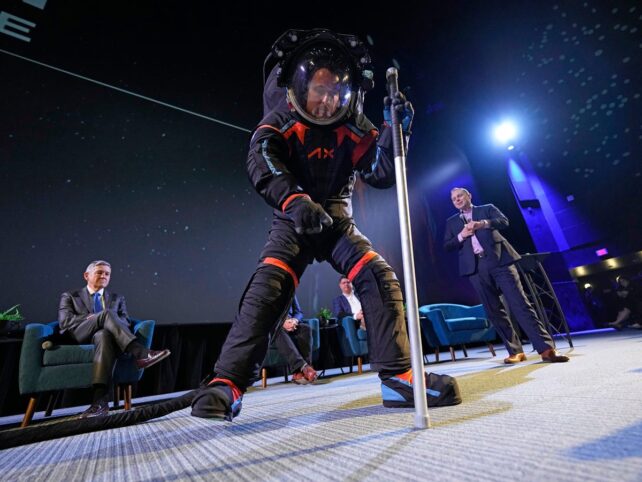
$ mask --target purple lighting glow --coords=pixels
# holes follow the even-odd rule
[[[606,248],[602,248],[595,251],[596,255],[602,257],[600,256],[604,256],[608,255],[608,251]]]

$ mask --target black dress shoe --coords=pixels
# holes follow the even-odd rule
[[[80,413],[80,418],[88,418],[100,416],[107,416],[109,413],[109,407],[108,402],[104,401],[99,401],[91,404],[89,408],[81,414]]]
[[[171,352],[167,349],[162,350],[157,350],[159,351],[151,350],[149,351],[146,357],[138,359],[135,362],[138,369],[144,369],[149,367],[155,364],[168,357]]]

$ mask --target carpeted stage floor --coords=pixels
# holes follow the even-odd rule
[[[529,361],[515,366],[502,365],[503,348],[494,359],[486,349],[469,349],[469,359],[427,365],[427,370],[457,376],[464,400],[460,406],[431,409],[432,429],[414,430],[412,409],[386,409],[381,406],[378,378],[374,373],[329,377],[312,386],[297,386],[275,378],[267,389],[253,389],[245,396],[243,412],[233,423],[215,422],[189,417],[189,409],[137,426],[71,437],[0,451],[0,480],[94,481],[209,480],[361,480],[546,481],[551,480],[642,481],[642,332],[638,330],[575,336],[573,351],[560,342],[560,351],[571,354],[570,363],[554,365],[540,363],[537,354],[529,353]]]

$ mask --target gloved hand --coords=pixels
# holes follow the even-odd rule
[[[321,205],[311,200],[308,195],[297,197],[288,203],[284,211],[294,222],[295,226],[295,231],[299,234],[316,234],[321,232],[324,227],[330,227],[334,222]]]
[[[394,108],[398,114],[402,126],[402,130],[405,134],[409,134],[414,114],[414,110],[412,105],[401,92],[397,92],[392,99],[387,96],[384,99],[384,107],[383,114],[384,120],[388,125],[392,125],[392,117],[391,108]]]

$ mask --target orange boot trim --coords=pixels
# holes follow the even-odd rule
[[[405,381],[409,383],[410,384],[412,384],[413,378],[412,369],[410,369],[405,372],[394,376],[397,378]]]
[[[233,397],[233,401],[235,401],[242,396],[242,391],[230,380],[223,378],[213,378],[208,384],[209,387],[215,383],[222,383],[228,386],[232,391]]]

